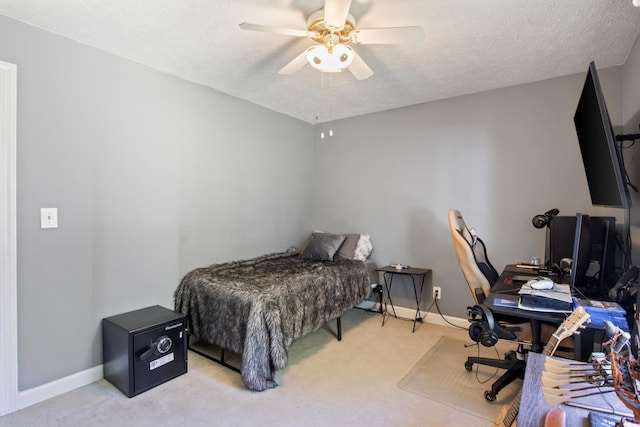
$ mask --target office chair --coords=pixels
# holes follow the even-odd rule
[[[456,255],[475,302],[474,307],[468,307],[470,325],[469,330],[469,335],[472,340],[488,347],[494,346],[500,339],[509,340],[518,340],[517,332],[522,333],[531,326],[526,319],[514,318],[502,318],[494,316],[490,309],[482,303],[489,294],[492,285],[497,281],[499,274],[488,259],[484,242],[476,235],[474,230],[467,227],[460,212],[452,209],[448,212],[449,223]],[[480,357],[469,357],[465,363],[466,370],[470,372],[474,363],[498,368],[507,369],[505,373],[493,383],[490,390],[485,391],[484,397],[488,401],[495,401],[500,390],[516,379],[524,377],[526,364],[523,344],[519,341],[517,351],[506,352],[504,360]]]

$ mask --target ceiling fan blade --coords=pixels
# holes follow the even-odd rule
[[[300,70],[303,66],[307,64],[307,55],[308,49],[300,54],[290,62],[282,68],[279,72],[279,74],[284,75],[289,75],[294,73]]]
[[[301,30],[284,28],[254,24],[243,22],[239,24],[240,29],[247,30],[265,32],[284,35],[299,37],[312,37],[316,35],[315,33],[307,30]]]
[[[374,73],[373,71],[358,54],[354,52],[354,57],[352,62],[348,68],[349,70],[357,80],[363,80],[371,77]]]
[[[325,0],[324,13],[324,21],[328,28],[338,30],[343,28],[351,5],[351,0]]]
[[[394,27],[371,29],[353,30],[349,36],[351,42],[358,44],[391,44],[417,42],[423,39],[425,34],[423,28],[420,26],[410,26],[408,27]]]

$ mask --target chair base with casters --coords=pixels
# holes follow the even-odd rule
[[[516,352],[512,350],[506,353],[504,359],[500,359],[481,357],[468,357],[464,368],[470,373],[473,368],[473,363],[507,370],[492,385],[490,390],[485,391],[484,396],[489,403],[495,401],[499,392],[510,383],[517,379],[523,379],[526,366],[526,356],[523,342],[519,342]],[[495,321],[489,308],[481,304],[467,307],[469,315],[469,336],[473,341],[486,347],[494,347],[500,339],[515,341],[518,338],[514,332],[522,332],[518,326],[506,327]]]
[[[465,369],[470,373],[473,369],[473,365],[476,364],[503,369],[507,370],[497,380],[492,383],[491,390],[486,390],[484,393],[485,400],[489,402],[495,401],[499,392],[516,379],[524,379],[526,365],[524,347],[520,343],[517,351],[510,351],[506,353],[503,360],[499,359],[480,357],[468,357],[465,363]]]

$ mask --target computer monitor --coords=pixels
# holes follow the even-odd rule
[[[616,217],[610,217],[590,216],[591,253],[590,258],[592,263],[598,263],[600,268],[596,271],[590,270],[589,286],[593,288],[598,288],[604,293],[615,284],[617,277],[615,266],[616,260]],[[549,223],[547,229],[545,252],[545,265],[551,269],[555,265],[559,267],[563,258],[573,258],[574,243],[576,230],[576,216],[556,216]]]
[[[580,288],[584,288],[588,286],[587,272],[591,262],[591,225],[589,215],[579,213],[576,216],[576,223],[572,259],[570,279],[569,284],[574,287]]]
[[[631,202],[624,173],[624,168],[616,145],[615,136],[606,105],[594,62],[590,62],[584,85],[574,117],[574,121],[588,186],[593,205],[626,208],[631,208]]]
[[[590,217],[591,229],[591,260],[599,262],[599,268],[597,280],[594,282],[603,290],[608,291],[616,282],[618,278],[616,271],[616,228],[615,217]]]
[[[574,240],[576,225],[576,216],[556,216],[548,224],[546,237],[545,260],[545,264],[548,268],[552,268],[561,264],[561,260],[566,258],[570,259],[573,255]]]

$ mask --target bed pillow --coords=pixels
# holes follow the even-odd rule
[[[371,253],[373,248],[370,238],[370,236],[365,234],[361,234],[358,240],[354,253],[353,259],[359,260],[361,261],[365,261]]]
[[[354,259],[354,256],[360,235],[361,234],[346,234],[346,238],[335,255],[338,258]]]
[[[302,258],[312,259],[316,260],[333,261],[334,256],[344,241],[346,237],[345,235],[339,235],[327,233],[314,233],[312,236],[311,241],[302,254]]]

